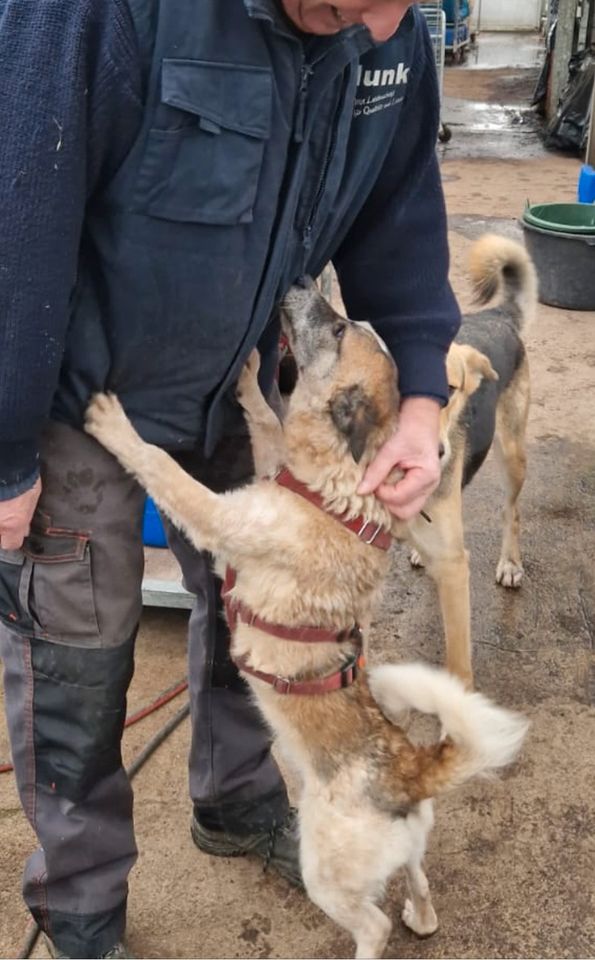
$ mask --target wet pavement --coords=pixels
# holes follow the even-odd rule
[[[464,64],[454,69],[490,69],[505,68],[510,71],[519,68],[533,68],[542,64],[544,53],[543,38],[541,34],[532,32],[511,33],[505,32],[481,32],[474,43],[470,47]]]
[[[542,121],[533,111],[513,105],[482,102],[446,96],[443,102],[442,120],[451,132],[451,139],[439,147],[441,160],[460,158],[500,158],[529,159],[544,156],[545,150],[540,135]]]
[[[541,35],[533,33],[481,33],[471,48],[464,64],[447,64],[444,71],[442,119],[452,134],[451,139],[440,147],[441,160],[471,157],[529,159],[543,156],[544,151],[539,134],[542,127],[542,121],[530,104],[544,57],[544,41]]]

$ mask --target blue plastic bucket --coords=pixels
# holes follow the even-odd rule
[[[148,546],[163,548],[167,547],[167,542],[161,518],[153,500],[147,496],[144,508],[142,533],[143,537],[143,543]]]
[[[595,168],[587,164],[583,164],[579,176],[577,194],[579,203],[591,204],[595,203]]]

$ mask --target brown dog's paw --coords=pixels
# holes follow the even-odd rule
[[[135,443],[139,439],[126,415],[118,398],[113,394],[98,393],[93,396],[86,411],[85,420],[85,431],[91,435],[110,451],[116,454],[123,452],[131,443]]]
[[[523,578],[524,572],[522,564],[511,560],[500,560],[496,573],[496,582],[501,585],[510,589],[516,589],[520,587]]]
[[[258,375],[260,368],[260,354],[255,348],[251,353],[239,376],[236,388],[236,396],[238,400],[247,412],[250,412],[249,408],[254,401],[260,399],[260,388],[258,382]]]
[[[414,568],[418,568],[423,569],[425,565],[420,555],[416,549],[412,549],[410,553],[409,558],[410,565]]]

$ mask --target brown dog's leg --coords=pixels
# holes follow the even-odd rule
[[[410,526],[410,539],[435,583],[438,591],[446,643],[446,661],[448,670],[460,677],[467,686],[471,688],[473,681],[471,655],[469,580],[468,554],[465,550],[462,517],[462,500],[460,487],[454,480],[447,498],[436,501],[428,508],[432,522],[428,524],[423,518],[417,518]]]
[[[495,448],[496,453],[501,464],[506,478],[507,496],[504,512],[504,521],[501,554],[496,573],[496,581],[505,587],[514,588],[519,587],[523,576],[519,539],[519,515],[517,503],[523,486],[526,472],[526,454],[525,437],[529,406],[529,383],[528,364],[526,359],[510,385],[501,397],[497,410]]]
[[[257,350],[253,350],[243,369],[237,384],[236,395],[244,411],[250,434],[256,476],[260,478],[273,476],[283,464],[285,459],[285,446],[282,426],[278,418],[263,396],[258,383],[258,373],[260,365],[260,358]]]

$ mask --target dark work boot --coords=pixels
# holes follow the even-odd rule
[[[119,942],[107,952],[102,955],[101,960],[133,960],[133,954],[127,951],[123,943]],[[69,960],[68,955],[60,951],[50,939],[47,935],[44,935],[45,942],[49,953],[53,960]]]
[[[252,854],[261,858],[265,870],[270,866],[289,882],[296,886],[303,887],[303,883],[299,860],[299,844],[297,824],[297,811],[291,807],[284,820],[265,830],[244,834],[233,833],[227,830],[211,829],[200,823],[196,816],[192,817],[191,833],[194,843],[202,851],[213,856],[234,857]]]

